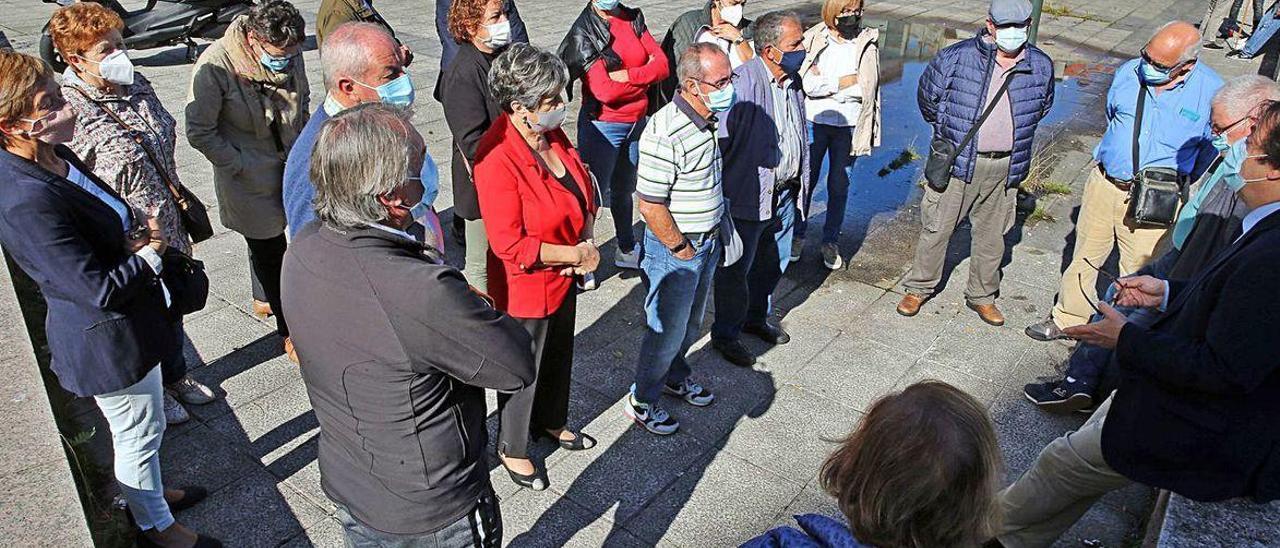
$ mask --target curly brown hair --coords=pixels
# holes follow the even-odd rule
[[[460,44],[470,42],[481,23],[490,0],[454,0],[450,7],[448,15],[448,29],[455,42]]]
[[[63,55],[84,53],[96,43],[104,38],[105,34],[111,30],[123,30],[124,22],[118,14],[102,5],[95,2],[78,2],[68,6],[57,9],[49,21],[49,32],[59,53]]]

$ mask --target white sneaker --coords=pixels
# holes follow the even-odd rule
[[[822,253],[825,266],[831,270],[837,270],[843,268],[844,263],[837,243],[827,243],[822,245]]]
[[[174,391],[181,402],[194,405],[201,405],[209,403],[215,400],[216,396],[213,390],[197,381],[188,375],[169,387]]]
[[[167,425],[175,425],[184,423],[191,419],[186,410],[171,393],[168,389],[163,391],[164,412]]]
[[[617,251],[615,258],[615,267],[634,270],[639,269],[640,253],[638,247],[628,252]]]

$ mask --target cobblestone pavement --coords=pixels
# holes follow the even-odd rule
[[[1173,18],[1200,19],[1204,3],[1191,0],[1067,0],[1046,2],[1060,15],[1045,17],[1039,37],[1066,76],[1038,164],[1042,178],[1071,185],[1077,194],[1043,199],[1047,218],[1018,224],[1011,236],[1001,303],[1010,320],[1004,328],[989,327],[964,308],[961,281],[968,265],[964,230],[952,245],[950,281],[919,317],[907,319],[894,314],[895,283],[905,273],[917,233],[915,163],[885,175],[875,171],[928,137],[915,110],[913,78],[919,75],[919,58],[973,31],[987,11],[982,0],[869,0],[867,17],[887,24],[885,55],[904,61],[887,67],[886,108],[886,148],[860,164],[842,244],[850,266],[834,273],[823,269],[813,244],[778,291],[779,314],[795,339],[787,345],[766,350],[756,369],[729,366],[700,342],[691,358],[697,378],[720,395],[718,404],[706,409],[674,406],[685,428],[661,440],[632,427],[618,406],[630,382],[642,326],[640,280],[605,266],[601,288],[580,300],[570,421],[602,442],[596,449],[573,455],[539,444],[537,457],[545,457],[553,487],[545,492],[519,490],[497,469],[492,479],[502,499],[506,540],[520,546],[587,545],[721,546],[735,544],[803,512],[839,513],[816,485],[817,468],[835,439],[849,431],[875,397],[923,378],[938,378],[956,384],[989,405],[1005,456],[1008,482],[1022,472],[1045,444],[1083,419],[1046,416],[1023,401],[1021,385],[1052,373],[1068,354],[1065,345],[1035,343],[1021,333],[1022,327],[1045,316],[1051,306],[1091,148],[1099,132],[1101,98],[1118,57],[1133,57],[1157,25]],[[279,339],[248,311],[250,295],[244,239],[223,231],[196,251],[209,268],[213,286],[208,308],[188,318],[189,355],[196,377],[226,396],[214,404],[190,408],[194,420],[168,431],[162,453],[167,483],[203,485],[212,491],[210,500],[177,516],[183,523],[241,546],[340,546],[341,529],[319,485],[316,455],[318,428],[297,369],[282,356]],[[448,134],[439,105],[430,99],[439,54],[431,1],[380,0],[379,7],[418,57],[411,70],[419,90],[417,122],[444,174],[448,172]],[[1153,499],[1151,490],[1136,486],[1105,497],[1060,543],[1064,547],[1095,538],[1115,547],[1139,534]],[[190,72],[182,48],[136,52],[135,59],[180,122]],[[554,47],[581,6],[579,0],[520,0],[535,45]],[[0,27],[21,51],[34,51],[33,40],[53,8],[31,0],[0,0]],[[210,165],[183,141],[177,159],[184,181],[213,205]],[[638,0],[657,35],[680,13],[703,1]],[[107,429],[90,402],[80,402],[80,420],[98,425],[97,454],[109,455]],[[814,12],[814,5],[778,0],[750,0],[748,15],[793,5]],[[323,97],[317,52],[306,52],[315,105]],[[320,0],[298,1],[311,24]],[[1251,69],[1218,59],[1227,74]],[[444,211],[452,201],[446,184],[437,205]],[[610,221],[600,220],[601,236],[612,237]]]

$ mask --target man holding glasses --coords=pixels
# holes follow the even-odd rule
[[[1055,306],[1049,318],[1026,328],[1026,335],[1045,342],[1063,338],[1062,329],[1086,323],[1093,312],[1085,296],[1096,286],[1097,271],[1085,262],[1102,265],[1117,244],[1120,251],[1119,269],[1122,276],[1137,271],[1168,246],[1168,227],[1137,222],[1129,212],[1131,191],[1135,184],[1135,171],[1162,170],[1175,175],[1184,193],[1190,182],[1198,179],[1218,153],[1213,144],[1211,101],[1224,82],[1209,66],[1197,63],[1202,37],[1192,24],[1176,20],[1161,27],[1143,49],[1140,58],[1128,61],[1117,70],[1107,100],[1108,127],[1093,154],[1097,164],[1086,183],[1077,221],[1073,259],[1063,275]]]

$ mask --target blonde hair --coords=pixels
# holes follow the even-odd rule
[[[823,464],[820,474],[821,486],[836,499],[856,538],[865,545],[901,548],[934,548],[978,546],[994,535],[998,512],[996,497],[1001,461],[995,433],[984,406],[970,395],[944,382],[928,379],[875,402],[855,430]]]
[[[32,113],[34,95],[46,86],[54,76],[49,66],[37,57],[0,48],[0,122],[12,122]],[[8,145],[8,139],[0,133],[0,146]]]
[[[856,5],[860,10],[864,5],[864,0],[825,0],[821,9],[821,20],[830,28],[836,28],[836,19],[847,7]]]

